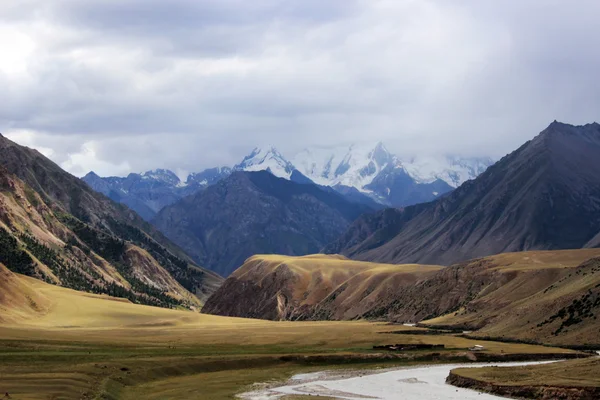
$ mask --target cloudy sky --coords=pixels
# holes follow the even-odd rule
[[[600,0],[299,0],[1,0],[0,5],[0,132],[18,142],[39,149],[77,176],[92,169],[104,176],[161,167],[188,172],[211,166],[233,164],[257,145],[274,144],[286,155],[308,146],[328,146],[382,139],[392,151],[403,155],[444,154],[503,156],[556,120],[578,124],[600,120]]]

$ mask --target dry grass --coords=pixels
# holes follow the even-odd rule
[[[260,262],[264,274],[270,273],[282,265],[286,266],[300,274],[312,274],[316,272],[320,272],[326,277],[331,279],[333,275],[342,273],[348,276],[352,276],[363,272],[368,271],[372,274],[397,272],[414,273],[418,273],[436,271],[443,268],[442,266],[432,265],[408,264],[403,264],[399,265],[375,263],[351,260],[341,255],[330,255],[318,254],[298,257],[292,256],[274,255],[270,254],[268,255],[256,255],[248,259],[246,263],[253,266]],[[252,268],[240,268],[232,275],[242,280],[248,273],[252,272]]]
[[[498,265],[495,269],[499,269],[506,272],[515,271],[523,271],[544,269],[565,268],[572,268],[593,257],[600,257],[600,249],[596,248],[592,249],[587,249],[544,251],[534,251],[511,253],[505,253],[489,257],[490,260]]]

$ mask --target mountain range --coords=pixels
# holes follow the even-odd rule
[[[133,173],[125,177],[100,177],[92,171],[82,178],[95,190],[130,207],[147,220],[151,220],[162,208],[199,191],[230,175],[233,171],[269,171],[275,176],[300,183],[312,183],[333,188],[344,195],[349,196],[349,200],[368,204],[373,208],[375,202],[384,206],[399,207],[431,201],[451,191],[465,181],[476,177],[494,162],[488,158],[462,158],[454,157],[401,159],[391,154],[381,142],[373,146],[353,146],[330,149],[305,149],[289,160],[274,147],[256,148],[238,164],[232,167],[213,168],[191,174],[183,181],[172,171],[160,169],[138,174]]]
[[[448,265],[456,262],[498,253],[529,250],[568,249],[600,246],[600,127],[598,123],[576,126],[560,123],[555,121],[536,137],[499,161],[474,180],[465,182],[450,194],[434,202],[397,209],[388,209],[362,216],[337,240],[325,248],[326,253],[340,253],[355,259],[381,262],[398,263],[415,262]]]

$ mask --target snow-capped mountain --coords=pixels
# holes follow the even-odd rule
[[[186,181],[184,185],[189,187],[193,187],[201,189],[214,184],[225,177],[229,176],[233,170],[228,167],[217,167],[215,168],[210,168],[198,173],[193,173],[189,174]]]
[[[331,186],[340,185],[355,187],[360,190],[369,185],[383,170],[402,169],[419,184],[425,184],[432,183],[439,179],[456,188],[469,179],[473,179],[486,170],[494,161],[489,158],[462,158],[453,156],[437,157],[422,157],[400,158],[391,154],[381,142],[371,146],[352,145],[348,147],[329,149],[318,148],[310,149],[304,149],[293,158],[293,164],[305,175],[318,184]]]
[[[162,208],[175,202],[186,196],[197,192],[231,174],[231,168],[224,167],[208,169],[199,173],[190,174],[184,183],[172,170],[158,169],[145,172],[141,174],[132,173],[125,177],[100,177],[92,171],[82,178],[90,187],[115,201],[125,204],[147,220],[151,220]]]
[[[415,157],[403,160],[402,165],[409,175],[419,183],[430,183],[438,179],[443,180],[451,186],[455,188],[459,186],[466,181],[475,178],[485,171],[490,166],[495,162],[490,157],[482,157],[462,158],[454,156],[447,156],[442,158],[426,157]]]
[[[311,183],[331,187],[352,201],[375,206],[373,200],[383,205],[400,207],[434,200],[457,187],[465,181],[476,177],[493,163],[490,158],[428,157],[415,157],[402,159],[390,153],[382,142],[370,145],[354,145],[336,148],[319,148],[305,149],[297,154],[290,160],[285,157],[274,147],[256,148],[238,164],[233,167],[213,168],[190,174],[184,183],[170,170],[158,169],[139,174],[132,173],[125,177],[112,177],[102,178],[91,172],[83,178],[91,187],[115,200],[126,204],[150,221],[164,206],[174,203],[185,196],[193,194],[227,177],[234,171],[257,171],[266,170],[278,177],[304,184]]]
[[[321,185],[332,186],[341,185],[356,188],[360,190],[370,183],[388,165],[397,163],[397,159],[391,155],[382,143],[378,143],[373,147],[354,145],[347,147],[328,149],[319,148],[313,149],[304,149],[293,158],[293,163],[298,170],[315,182]]]
[[[234,166],[233,171],[258,171],[267,170],[277,177],[284,178],[289,180],[295,168],[292,163],[285,159],[275,147],[270,147],[266,150],[256,147],[251,153],[251,154],[245,157],[240,164]]]
[[[147,171],[140,175],[140,177],[143,181],[147,181],[166,185],[170,186],[171,185],[175,186],[180,184],[180,180],[178,176],[173,172],[169,170],[165,169],[154,169],[156,170]]]

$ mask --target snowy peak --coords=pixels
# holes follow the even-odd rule
[[[217,182],[223,178],[231,174],[232,170],[228,167],[217,167],[211,168],[198,173],[192,173],[188,175],[185,185],[199,187],[204,187],[209,186]]]
[[[369,159],[381,166],[383,166],[393,161],[393,157],[394,158],[384,145],[382,142],[378,142],[374,149],[373,149],[369,155]]]
[[[361,190],[367,185],[384,169],[389,165],[397,162],[396,158],[387,150],[384,144],[380,142],[374,145],[366,146],[354,144],[350,146],[331,149],[318,148],[314,149],[305,149],[294,158],[294,163],[301,172],[312,180],[320,184],[332,186],[340,185],[354,187]]]
[[[266,170],[270,172],[274,175],[281,178],[290,179],[292,173],[295,168],[293,164],[286,159],[276,148],[271,146],[266,150],[260,148],[256,148],[237,165],[232,169],[235,171],[259,171]]]
[[[141,175],[143,180],[150,180],[166,184],[172,186],[176,186],[180,184],[180,180],[178,176],[173,172],[169,170],[165,169],[158,169],[154,170],[148,171]]]
[[[439,179],[446,182],[451,186],[455,188],[459,186],[468,180],[474,179],[486,170],[490,166],[495,162],[489,157],[477,157],[465,158],[453,156],[447,156],[445,157],[414,157],[407,160],[403,161],[403,167],[412,178],[419,183],[431,183]]]

